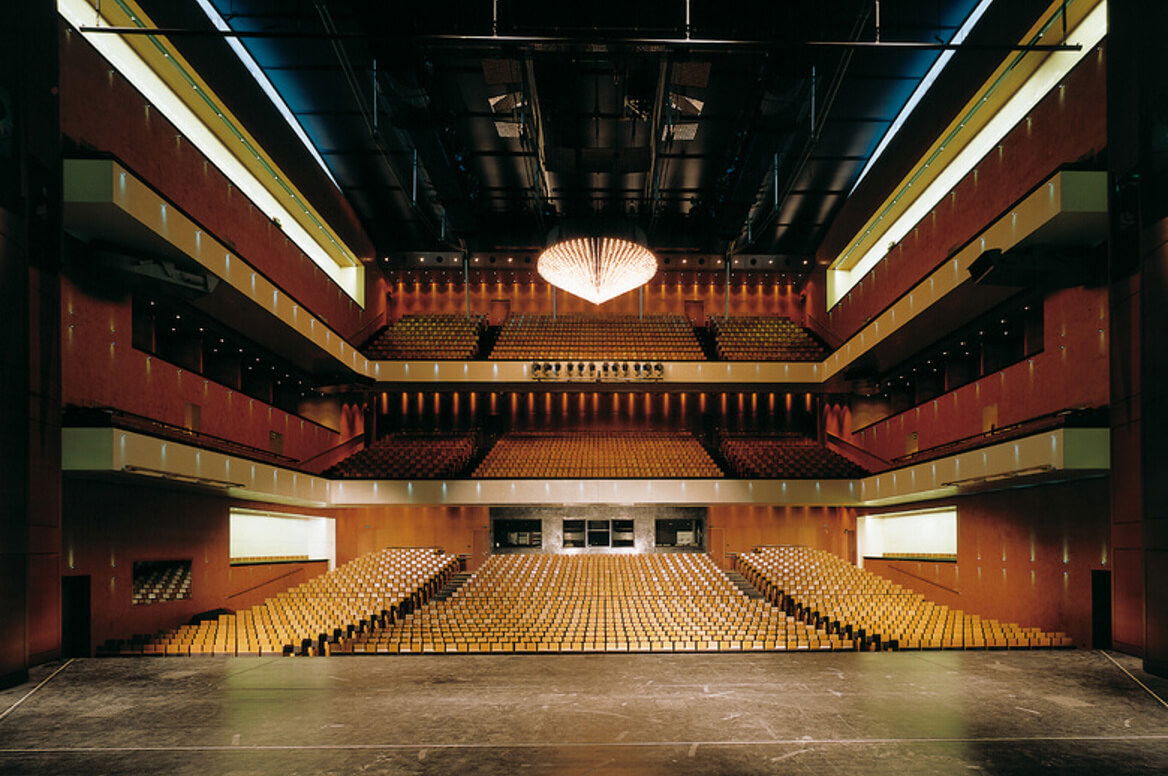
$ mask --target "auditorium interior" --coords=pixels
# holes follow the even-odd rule
[[[3,330],[0,549],[0,773],[438,773],[627,774],[1168,772],[1168,476],[1168,347],[1168,79],[1161,59],[1168,4],[1125,0],[655,0],[577,4],[526,0],[21,0],[0,4],[0,306],[13,315]]]

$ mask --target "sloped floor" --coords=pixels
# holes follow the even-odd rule
[[[673,655],[419,656],[390,660],[263,658],[102,659],[74,661],[0,720],[0,774],[267,774],[369,773],[436,774],[863,774],[953,773],[1163,774],[1168,771],[1168,709],[1109,658],[1108,654],[1162,698],[1168,698],[1168,681],[1143,674],[1134,658],[1102,652],[952,652]],[[58,666],[45,666],[25,685],[0,692],[1,715]]]

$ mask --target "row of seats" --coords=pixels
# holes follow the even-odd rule
[[[506,319],[490,359],[594,359],[705,360],[704,352],[688,319],[677,315],[567,315],[517,314]],[[486,316],[457,314],[411,314],[389,324],[361,349],[373,360],[444,359],[473,359],[479,355],[480,343],[487,326]],[[709,326],[719,359],[730,361],[818,361],[826,357],[826,347],[810,332],[788,318],[772,316],[710,317]]]
[[[696,478],[721,477],[722,473],[698,440],[692,434],[681,432],[647,432],[625,433],[590,432],[512,432],[502,436],[475,470],[473,476],[477,478]]]
[[[293,556],[246,556],[232,557],[230,561],[232,565],[240,565],[272,563],[306,562],[310,559],[308,555],[297,555]]]
[[[820,361],[826,356],[826,349],[811,333],[788,318],[769,316],[753,316],[749,317],[710,317],[709,328],[715,339],[716,350],[720,359],[730,361]]]
[[[1040,629],[980,617],[936,603],[881,576],[852,565],[832,553],[801,546],[764,547],[738,557],[738,571],[768,599],[792,616],[826,629],[828,633],[842,633],[857,640],[862,647],[878,649],[960,649],[1070,647],[1074,643],[1066,634],[1045,632]]]
[[[376,360],[453,359],[465,360],[475,358],[478,354],[481,337],[486,328],[486,317],[482,315],[442,314],[407,315],[389,325],[362,348],[368,358]]]
[[[452,477],[462,474],[475,454],[476,443],[474,434],[464,433],[443,434],[437,433],[399,433],[380,440],[373,445],[355,453],[326,471],[325,476],[344,478],[408,479]]]
[[[386,625],[423,604],[459,569],[458,557],[430,548],[393,548],[370,553],[238,613],[225,614],[150,637],[137,637],[127,642],[107,643],[98,654],[185,655],[328,655],[337,641],[378,625]]]
[[[724,475],[694,435],[683,432],[513,432],[502,436],[470,476],[478,478],[700,478]],[[476,437],[469,433],[395,433],[335,465],[324,473],[334,478],[395,479],[446,478],[464,476],[476,452]],[[854,462],[810,440],[783,435],[723,434],[718,449],[735,476],[746,478],[851,478],[864,476],[868,473]]]
[[[624,316],[612,315],[604,316],[519,314],[508,317],[489,358],[498,360],[535,359],[557,360],[565,359],[656,360],[703,360],[705,356],[691,324],[685,317],[674,315]]]
[[[862,477],[868,475],[867,471],[843,456],[811,440],[803,439],[793,439],[788,436],[746,435],[724,435],[719,440],[719,450],[727,463],[741,478],[818,478],[822,479]]]
[[[608,652],[665,652],[853,649],[855,643],[841,635],[830,635],[738,590],[704,553],[618,555],[493,555],[464,585],[445,600],[437,600],[386,627],[361,634],[341,644],[338,651],[361,653]]]
[[[191,568],[188,562],[166,563],[153,564],[142,573],[136,573],[133,580],[132,605],[142,605],[168,601],[187,599],[191,598]]]

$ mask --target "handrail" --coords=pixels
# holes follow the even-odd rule
[[[961,594],[959,590],[952,588],[895,566],[888,566],[889,569],[929,584],[957,595]]]
[[[1005,426],[999,427],[894,458],[890,461],[894,465],[906,464],[921,459],[926,460],[966,449],[975,448],[986,442],[1003,441],[1030,433],[1065,427],[1075,423],[1080,419],[1090,419],[1092,412],[1091,408],[1080,407],[1059,410]]]
[[[228,595],[225,597],[229,600],[241,595],[293,575],[304,572],[304,568],[300,567],[252,586]],[[328,562],[326,561],[307,561],[310,562]]]
[[[271,452],[240,442],[197,431],[116,408],[110,407],[89,407],[72,405],[65,408],[64,424],[68,426],[93,427],[111,427],[143,432],[155,436],[182,441],[188,441],[200,446],[241,455],[251,459],[283,466],[292,466],[296,464],[295,458]]]
[[[847,457],[859,458],[863,461],[852,461],[871,471],[881,471],[891,468],[891,464],[881,457],[833,434],[825,432],[824,436],[826,448],[830,449],[834,446],[842,449],[832,451]]]
[[[341,457],[333,461],[333,456],[342,454],[346,457],[354,452],[353,448],[358,447],[358,442],[363,442],[365,438],[364,433],[359,433],[309,458],[299,462],[299,468],[315,473],[320,473],[341,460]],[[321,458],[326,459],[320,463]]]
[[[355,332],[348,338],[351,345],[358,348],[367,344],[365,340],[369,338],[366,331],[370,332],[388,324],[388,306],[385,309]]]
[[[804,326],[823,340],[832,351],[836,350],[842,345],[845,340],[841,337],[835,334],[827,325],[814,315],[808,312],[804,312]]]

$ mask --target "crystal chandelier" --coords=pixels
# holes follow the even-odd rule
[[[654,254],[637,241],[613,236],[584,236],[556,240],[540,255],[537,264],[538,273],[548,282],[554,286],[598,305],[645,284],[656,275],[657,263]]]

